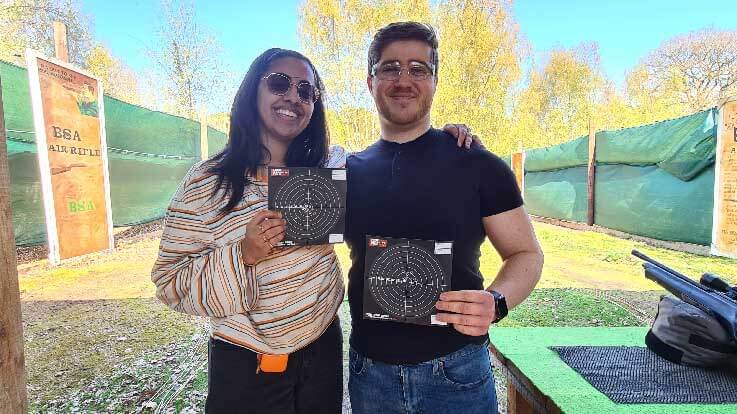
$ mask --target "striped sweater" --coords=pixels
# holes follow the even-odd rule
[[[217,189],[217,176],[206,171],[213,165],[210,159],[194,165],[181,182],[166,213],[159,253],[150,277],[157,287],[156,296],[174,310],[194,315],[210,317],[213,337],[262,353],[277,354],[291,353],[312,343],[325,331],[334,318],[343,299],[344,289],[342,274],[332,245],[282,248],[250,268],[242,262],[240,241],[245,237],[246,225],[257,212],[267,208],[267,183],[258,181],[246,187],[242,199],[229,213],[223,214],[221,210],[228,200],[223,189]],[[341,168],[345,167],[346,153],[341,147],[332,147],[326,167]]]

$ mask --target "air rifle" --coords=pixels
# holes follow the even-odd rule
[[[645,272],[645,277],[657,283],[671,293],[685,302],[697,307],[715,318],[728,333],[734,341],[737,341],[737,288],[731,286],[714,274],[704,273],[699,283],[684,275],[660,263],[636,250],[632,250],[633,255],[645,261],[643,265]]]

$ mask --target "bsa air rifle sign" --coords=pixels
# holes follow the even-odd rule
[[[719,121],[717,135],[716,160],[714,195],[714,203],[712,244],[711,249],[713,254],[730,257],[737,258],[737,99],[733,98],[722,104],[719,110]]]
[[[50,260],[53,264],[58,264],[60,260],[102,250],[113,248],[112,222],[109,192],[109,186],[102,87],[98,79],[67,63],[45,57],[29,49],[26,54],[43,195]]]

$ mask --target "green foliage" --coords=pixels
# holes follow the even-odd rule
[[[138,89],[138,81],[134,72],[113,55],[108,49],[103,46],[98,44],[90,50],[85,60],[85,65],[88,71],[101,79],[104,93],[130,103],[135,104],[139,102]]]
[[[333,142],[342,144],[352,150],[360,150],[377,139],[379,130],[373,103],[364,80],[367,76],[366,55],[372,36],[378,29],[391,22],[412,20],[431,23],[438,31],[440,62],[437,91],[434,100],[432,118],[436,127],[448,123],[464,123],[472,127],[491,151],[504,155],[526,148],[544,147],[568,141],[587,134],[591,123],[596,130],[610,130],[634,126],[677,117],[693,112],[694,105],[686,105],[682,99],[695,82],[679,71],[676,63],[650,57],[629,73],[625,87],[619,91],[600,70],[598,47],[595,43],[584,43],[572,49],[554,49],[547,51],[542,65],[532,63],[530,72],[522,79],[521,69],[529,53],[512,13],[511,2],[504,0],[458,0],[393,2],[382,0],[304,0],[299,9],[299,31],[302,48],[315,64],[324,80]],[[711,59],[712,66],[728,71],[736,55],[734,43],[726,42],[734,34],[708,31],[684,39],[675,38],[654,51],[650,56],[662,56],[672,49],[687,57],[689,51]],[[723,83],[720,97],[737,87],[730,73],[716,80]],[[662,69],[658,78],[648,64],[657,61]],[[699,67],[700,63],[693,61],[691,67]]]
[[[737,93],[737,30],[719,30],[711,28],[675,36],[667,40],[641,60],[640,64],[632,72],[628,81],[628,91],[631,97],[642,102],[666,108],[683,114],[703,110],[717,105],[719,101]]]
[[[552,50],[546,64],[542,69],[535,69],[531,72],[528,86],[519,96],[515,110],[515,116],[523,143],[525,148],[555,145],[587,133],[589,121],[598,98],[603,93],[604,79],[598,67],[599,58],[597,44],[582,45],[572,50]]]
[[[84,60],[91,47],[91,19],[81,11],[81,2],[77,0],[1,0],[0,5],[0,59],[25,66],[25,48],[31,48],[37,50],[48,56],[54,56],[53,21],[59,21],[65,24],[67,28],[67,38],[69,57],[70,62],[83,66]]]
[[[229,91],[238,85],[226,85],[226,80],[234,78],[225,69],[221,56],[221,46],[217,39],[197,20],[194,2],[190,0],[180,1],[162,0],[159,26],[155,33],[156,47],[149,47],[148,54],[156,71],[151,80],[154,91],[163,89],[164,93],[157,97],[151,97],[158,101],[157,106],[163,107],[166,111],[192,119],[198,119],[198,113],[204,112],[209,105],[219,107],[232,99]]]

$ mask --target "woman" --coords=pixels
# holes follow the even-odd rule
[[[211,317],[212,327],[209,350],[207,413],[340,413],[342,405],[342,333],[336,314],[344,295],[343,278],[332,245],[306,247],[274,248],[284,237],[286,224],[279,214],[267,210],[266,168],[272,166],[345,167],[345,151],[338,147],[329,148],[324,106],[321,97],[322,83],[316,70],[307,58],[297,52],[271,48],[255,59],[240,86],[232,107],[229,141],[223,152],[192,167],[180,185],[167,212],[158,258],[152,272],[158,298],[177,311]],[[470,143],[463,128],[447,126],[448,130]],[[272,355],[288,355],[285,360]]]

